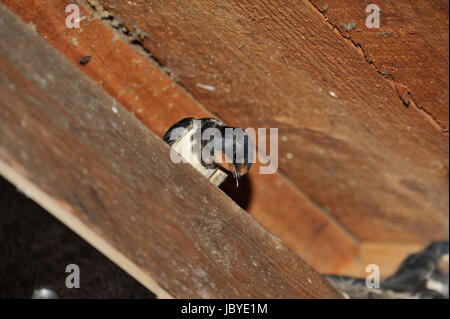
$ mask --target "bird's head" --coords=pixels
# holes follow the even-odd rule
[[[224,126],[221,128],[223,139],[222,148],[215,157],[215,163],[220,167],[230,172],[233,176],[236,182],[236,187],[238,187],[240,178],[248,172],[252,164],[253,158],[253,145],[247,133],[243,129]]]
[[[195,130],[200,130],[202,140],[197,142],[201,144],[201,162],[204,167],[211,168],[220,168],[231,173],[235,179],[236,183],[236,187],[238,187],[240,178],[247,173],[250,168],[253,161],[254,153],[254,147],[247,133],[242,128],[238,128],[226,126],[223,122],[213,118],[203,118],[196,120],[191,117],[181,120],[172,126],[163,136],[163,140],[170,145],[173,145],[175,141],[181,139],[178,129],[185,135],[186,131]],[[191,140],[192,146],[197,145],[193,138]],[[209,142],[213,147],[211,150]]]

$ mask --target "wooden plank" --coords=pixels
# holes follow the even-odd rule
[[[175,82],[176,76],[169,77],[140,47],[129,43],[135,36],[124,36],[114,30],[109,24],[109,20],[102,23],[81,5],[81,29],[66,29],[64,22],[66,18],[65,8],[72,1],[66,0],[48,0],[43,7],[41,0],[31,0],[24,2],[4,0],[7,5],[82,71],[130,111],[155,133],[161,136],[173,123],[184,117],[218,116],[211,113]],[[350,260],[356,257],[357,249],[357,241],[331,216],[324,212],[307,198],[282,175],[259,175],[258,166],[254,166],[237,191],[233,185],[224,188],[229,195],[236,200],[265,227],[281,239],[283,243],[297,253],[319,272],[334,273]],[[91,61],[82,67],[79,63],[83,56],[92,56]]]
[[[448,138],[440,132],[417,110],[405,107],[389,81],[376,71],[354,45],[332,30],[319,11],[308,1],[282,0],[275,5],[269,1],[255,1],[224,2],[216,0],[181,1],[165,3],[155,1],[123,2],[98,0],[109,13],[133,32],[141,34],[144,46],[154,55],[161,65],[174,71],[182,84],[212,112],[231,124],[246,127],[278,127],[284,142],[280,146],[281,170],[293,184],[326,211],[334,216],[362,241],[421,243],[448,237]],[[215,87],[214,91],[203,90],[199,83]]]
[[[423,249],[422,245],[395,243],[363,242],[359,248],[359,259],[356,261],[350,262],[342,267],[339,271],[340,274],[359,278],[363,278],[367,277],[368,273],[366,270],[367,265],[375,264],[379,266],[380,272],[380,277],[384,279],[396,272],[401,263],[410,255]]]
[[[329,23],[340,31],[343,36],[352,40],[366,54],[366,59],[372,63],[378,71],[393,81],[401,98],[407,103],[409,99],[418,107],[424,110],[427,115],[440,126],[441,130],[448,131],[448,110],[449,98],[448,91],[449,81],[448,60],[449,56],[448,47],[448,15],[449,5],[447,0],[428,1],[424,0],[375,1],[367,2],[355,0],[346,1],[332,0],[311,0],[320,12],[325,10],[324,15]],[[377,4],[380,9],[380,28],[367,28],[365,24],[366,16],[365,9],[368,4]],[[349,30],[349,24],[355,23],[354,29]]]
[[[338,293],[300,258],[283,246],[280,241],[265,230],[250,216],[200,175],[188,164],[175,164],[169,161],[169,147],[148,130],[118,103],[107,95],[0,4],[0,108],[0,170],[10,181],[23,188],[25,192],[151,289],[166,296],[193,298],[246,297],[340,297]]]

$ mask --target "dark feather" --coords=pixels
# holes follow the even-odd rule
[[[164,141],[171,146],[175,141],[176,140],[171,140],[171,133],[174,129],[179,128],[183,128],[187,129],[188,127],[192,125],[194,118],[192,117],[188,117],[190,118],[185,118],[181,120],[175,124],[170,127],[164,135],[163,138]]]
[[[398,291],[407,291],[414,292],[424,290],[426,289],[427,282],[436,270],[437,268],[437,264],[440,258],[449,252],[449,244],[445,241],[441,241],[439,242],[435,242],[431,244],[424,250],[408,257],[399,267],[395,274],[385,280],[382,284],[383,288]]]

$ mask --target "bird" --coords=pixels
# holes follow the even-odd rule
[[[402,262],[395,274],[385,279],[382,284],[382,288],[398,291],[406,291],[416,293],[437,293],[448,297],[448,267],[449,245],[449,241],[437,241],[430,244],[423,250],[417,253],[411,255]]]
[[[247,173],[252,164],[253,154],[253,145],[248,135],[242,128],[227,126],[221,121],[214,118],[202,118],[196,119],[192,117],[182,119],[170,127],[163,136],[163,139],[170,147],[177,141],[181,139],[180,132],[184,137],[183,130],[186,134],[192,130],[200,129],[200,137],[201,135],[200,146],[197,152],[200,152],[201,165],[206,168],[211,169],[219,169],[224,170],[232,174],[238,188],[240,178]],[[197,142],[192,134],[190,143],[193,147]],[[204,148],[214,145],[216,146],[209,152]],[[208,134],[208,129],[212,129],[218,134]],[[236,133],[227,135],[226,131]]]
[[[410,298],[431,299],[448,299],[449,295],[449,242],[444,240],[433,242],[424,249],[409,256],[402,262],[395,273],[381,282],[379,289],[370,288],[367,286],[365,278],[356,278],[339,275],[324,275],[346,298],[367,299],[377,298],[388,299]]]

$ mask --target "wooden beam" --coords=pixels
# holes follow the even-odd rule
[[[447,237],[448,221],[448,209],[443,211],[434,209],[422,201],[423,195],[429,199],[437,195],[424,188],[420,190],[416,187],[418,196],[414,196],[413,187],[421,184],[431,186],[430,181],[445,177],[448,170],[448,160],[432,155],[427,155],[429,145],[423,145],[423,139],[428,140],[432,144],[437,142],[431,140],[424,131],[433,126],[433,118],[427,118],[425,111],[416,112],[420,117],[425,114],[424,121],[420,121],[411,126],[411,117],[402,115],[402,108],[415,113],[414,103],[405,109],[399,97],[397,105],[393,96],[398,95],[396,84],[402,85],[408,81],[408,87],[413,93],[413,99],[419,108],[427,104],[424,108],[428,113],[429,106],[437,107],[439,112],[433,112],[433,117],[441,111],[447,109],[439,97],[448,98],[448,93],[439,89],[447,77],[439,75],[447,68],[440,69],[435,72],[427,72],[422,70],[433,68],[446,63],[446,59],[437,61],[434,53],[425,54],[422,58],[418,56],[424,52],[424,43],[431,41],[433,47],[437,48],[438,56],[448,49],[437,41],[440,37],[445,37],[446,28],[441,29],[442,19],[428,20],[433,11],[439,10],[439,5],[430,9],[428,2],[419,0],[414,3],[426,8],[427,15],[418,15],[410,9],[409,2],[398,2],[394,4],[378,3],[385,9],[382,15],[382,30],[389,30],[393,28],[399,38],[389,33],[383,33],[380,40],[383,45],[377,46],[379,36],[372,30],[365,30],[362,26],[365,15],[358,16],[358,12],[364,13],[364,4],[356,3],[341,4],[339,1],[327,2],[329,9],[326,14],[328,21],[324,18],[324,14],[320,12],[322,3],[318,1],[313,1],[314,6],[310,5],[303,6],[306,2],[294,6],[297,11],[306,12],[307,21],[303,21],[297,29],[290,28],[291,34],[298,42],[307,43],[306,51],[316,52],[316,46],[321,47],[317,54],[325,55],[315,57],[323,62],[302,64],[296,57],[292,56],[287,60],[287,64],[278,65],[281,71],[288,74],[292,68],[282,69],[299,63],[310,75],[312,81],[325,80],[326,85],[338,86],[344,83],[354,83],[355,79],[362,78],[356,90],[361,95],[373,96],[374,89],[381,96],[386,93],[392,99],[389,103],[390,111],[383,108],[377,109],[380,114],[363,118],[360,122],[369,127],[371,131],[375,130],[379,137],[375,142],[365,142],[363,151],[352,155],[371,154],[369,158],[375,166],[371,173],[375,176],[386,176],[389,185],[394,185],[394,190],[399,188],[403,190],[390,195],[388,190],[383,190],[383,184],[370,185],[371,189],[354,187],[352,191],[347,190],[336,195],[338,183],[331,184],[328,191],[320,188],[319,194],[330,194],[328,198],[315,204],[316,199],[309,190],[310,187],[300,189],[296,183],[290,178],[293,171],[289,170],[288,174],[260,175],[253,169],[246,181],[246,189],[241,189],[236,193],[231,188],[226,190],[233,198],[244,199],[240,201],[253,216],[288,246],[301,256],[316,269],[325,273],[340,273],[356,276],[365,273],[366,260],[377,261],[385,274],[390,271],[411,251],[433,239],[439,239]],[[186,73],[201,77],[204,73],[200,67],[174,67],[174,60],[165,61],[164,56],[170,57],[174,52],[181,52],[188,57],[190,51],[185,48],[178,49],[172,42],[173,52],[165,50],[159,51],[152,47],[164,46],[165,38],[159,39],[156,43],[152,43],[149,38],[153,37],[151,28],[143,28],[129,19],[128,26],[132,32],[127,37],[110,27],[121,21],[121,8],[116,15],[113,9],[107,12],[100,8],[93,11],[93,15],[100,16],[110,14],[114,15],[113,21],[105,19],[103,24],[93,16],[90,11],[81,6],[81,14],[83,18],[80,29],[68,29],[63,25],[66,17],[65,6],[72,2],[68,0],[49,0],[44,7],[40,0],[19,1],[11,0],[2,1],[11,8],[34,29],[93,80],[128,109],[155,133],[161,135],[166,128],[180,118],[188,116],[218,116],[223,118],[226,114],[226,109],[221,107],[213,108],[207,104],[201,104],[182,88],[186,87],[198,97],[202,92],[196,87],[195,82],[190,88],[180,75]],[[303,99],[308,103],[299,104],[304,111],[312,109],[318,105],[326,104],[328,110],[321,110],[322,117],[333,116],[334,109],[332,104],[323,100],[323,95],[328,96],[329,92],[325,90],[318,93],[313,91],[303,91]],[[409,167],[401,175],[409,177],[397,186],[395,181],[400,176],[394,177],[392,173],[386,173],[381,164],[385,161],[388,166],[396,161],[400,162],[391,167],[404,164]],[[301,38],[300,30],[312,30],[317,29],[319,24],[323,24],[328,27],[328,31],[320,31],[325,32],[324,38],[315,36],[315,46]],[[340,214],[335,215],[335,208],[323,204],[330,201],[348,203],[349,198],[353,200],[361,200],[365,199],[366,203],[361,213],[351,205],[346,208],[336,206]],[[347,95],[356,89],[348,86],[345,96],[338,96],[338,99],[344,99],[347,104],[357,108],[368,103],[372,107],[377,105],[377,99],[368,100],[352,99]],[[390,76],[394,74],[394,82],[384,77],[385,85],[377,79],[368,79],[367,75],[372,73],[363,67],[364,61],[369,62],[365,66],[372,70],[375,75],[383,68],[389,69]],[[313,173],[308,167],[313,161],[305,166],[302,157],[295,156],[291,153],[289,162],[296,162],[295,167],[302,174]],[[414,145],[414,140],[421,141],[421,146],[412,152],[420,155],[411,161],[408,153],[412,151],[401,150],[404,139],[409,140],[409,145]],[[355,180],[361,183],[361,176],[348,173],[339,174],[335,167],[327,170],[331,178],[335,173],[341,179],[346,180],[351,177],[353,184]],[[403,210],[400,214],[397,205],[407,198],[417,197],[415,202],[410,202],[406,206],[415,205],[414,213],[410,214]],[[256,43],[251,42],[252,47],[247,50],[245,46],[239,50],[247,51],[255,49],[252,60],[259,61],[264,58],[259,49],[264,42]],[[356,17],[362,21],[357,23],[357,29],[344,33],[339,21],[348,22]],[[340,135],[344,126],[354,127],[357,122],[353,121],[338,121],[333,131],[328,132],[327,125],[324,130],[333,136],[339,128]],[[385,137],[382,129],[375,129],[376,121],[382,121],[383,111],[389,119],[385,125],[391,130]],[[330,158],[330,152],[315,148],[309,150],[308,154],[321,158]],[[270,18],[258,23],[251,21],[246,24],[249,30],[258,26],[278,24]],[[252,85],[246,90],[242,90],[238,97],[233,89],[229,95],[248,100],[248,95],[258,86]],[[422,29],[427,26],[428,21],[433,24],[438,31],[430,38]],[[258,78],[254,76],[257,72],[249,71],[243,59],[241,65],[240,72],[248,74],[248,78]],[[374,189],[381,189],[384,195],[392,200],[386,203],[378,196],[374,197]],[[80,66],[78,62],[85,55],[93,56],[91,62],[84,66]],[[207,64],[215,65],[216,73],[233,71],[233,66],[222,69],[212,61]],[[212,97],[219,92],[215,90],[210,96],[199,98],[204,103],[215,103]],[[358,148],[360,143],[354,144],[353,137],[346,133],[343,137],[345,143],[349,143]],[[336,59],[345,61],[338,63],[343,72],[336,73],[331,60]],[[146,53],[142,51],[142,46],[151,51],[159,59],[158,64]],[[308,114],[303,114],[306,124],[310,126],[317,121]],[[295,87],[282,101],[290,101],[289,94],[293,96],[296,90],[302,90],[304,84]],[[433,99],[418,99],[420,93],[416,94],[417,90],[431,93],[426,95]],[[259,119],[266,112],[261,108],[251,120]],[[195,33],[195,25],[188,28],[182,28],[180,35],[189,31]],[[99,5],[99,1],[78,0],[79,5],[95,3]],[[377,249],[370,249],[371,255],[366,254],[366,244],[376,245]],[[330,36],[331,26],[337,26],[341,32]],[[405,126],[396,124],[396,118],[410,122]],[[419,179],[419,183],[411,183],[410,172]],[[274,88],[257,94],[261,96],[280,89]],[[146,4],[140,3],[131,9],[139,11]],[[129,43],[133,38],[140,41],[139,46]],[[427,171],[432,173],[429,180],[422,178]],[[141,16],[130,11],[124,22],[132,16]],[[283,124],[283,130],[297,131],[295,126],[285,128]],[[187,42],[183,37],[176,37],[186,44],[191,43],[189,37]],[[363,84],[368,82],[372,83],[365,92]],[[360,135],[364,135],[365,130],[352,130]],[[376,154],[381,145],[383,150],[381,157]],[[316,64],[329,66],[331,62],[331,67],[315,68]],[[353,211],[356,215],[346,215],[346,210]],[[422,31],[409,33],[411,27]],[[227,100],[228,96],[218,100],[220,104]],[[234,21],[227,21],[227,27],[233,26]],[[395,141],[395,133],[398,128],[399,139]],[[353,234],[353,229],[358,230],[358,239]],[[245,114],[250,114],[248,107],[244,106]],[[403,232],[401,225],[407,226],[408,231]],[[320,167],[325,168],[331,161],[327,161]],[[392,19],[396,16],[402,16],[404,20]],[[233,83],[233,78],[226,74],[229,82]],[[402,50],[402,54],[397,54],[398,45]],[[358,170],[357,164],[348,171]],[[221,20],[213,17],[209,20],[217,22]],[[299,78],[299,84],[309,80]],[[247,16],[233,10],[233,14]],[[257,101],[264,106],[264,98]],[[308,53],[302,59],[314,56]],[[231,104],[234,108],[239,109],[240,105]],[[394,155],[388,155],[390,150],[394,150]],[[449,189],[444,179],[444,189]],[[432,226],[440,223],[438,219],[442,220],[441,226]],[[329,53],[329,48],[333,48],[334,54]],[[290,49],[291,44],[281,46]],[[370,59],[376,63],[375,67],[370,63]],[[353,119],[354,115],[350,113],[348,119]],[[229,121],[234,121],[237,117],[230,117]],[[426,86],[432,82],[438,84],[431,86]],[[292,11],[288,5],[286,13]],[[151,14],[153,21],[157,15]],[[409,47],[410,51],[404,50],[405,46]],[[274,114],[280,110],[273,108]],[[321,180],[314,182],[320,186]],[[401,194],[406,190],[406,198]],[[435,204],[442,202],[436,198]],[[356,70],[353,74],[347,70]],[[182,87],[174,82],[181,82]],[[348,113],[345,106],[343,113]],[[448,202],[448,195],[443,201]],[[412,52],[423,52],[417,55]],[[411,64],[407,61],[418,61]],[[376,38],[372,42],[371,35]],[[275,51],[268,46],[270,52]],[[275,85],[281,81],[273,81]],[[388,147],[384,146],[390,140]],[[304,190],[308,193],[309,197],[303,192]],[[339,74],[339,78],[332,75]],[[321,33],[315,30],[316,35]],[[265,75],[260,74],[259,79]],[[444,139],[447,147],[448,141]],[[271,10],[271,15],[276,11]],[[346,38],[351,38],[354,43]],[[129,71],[124,74],[124,69]],[[170,79],[165,73],[170,74]],[[427,129],[421,128],[422,124]],[[286,162],[288,158],[282,158]],[[224,61],[223,66],[228,62]],[[133,28],[138,25],[138,29]],[[408,132],[404,132],[405,127]],[[415,74],[410,76],[411,72]]]
[[[12,182],[145,285],[159,295],[190,298],[248,297],[253,298],[331,298],[341,296],[301,259],[282,245],[280,241],[265,230],[249,215],[200,175],[188,164],[175,164],[170,161],[168,146],[87,78],[2,5],[0,5],[0,146],[0,172]]]
[[[95,0],[96,8],[108,14],[141,38],[142,45],[165,67],[176,73],[180,82],[213,113],[234,126],[251,127],[277,127],[283,139],[280,143],[280,170],[292,184],[326,212],[333,216],[361,241],[421,244],[448,237],[448,138],[417,110],[405,106],[392,84],[367,61],[360,49],[332,28],[317,8],[310,1],[241,1],[195,0],[170,2],[150,1],[120,2],[108,0]],[[215,87],[214,91],[203,90],[199,83]]]
[[[448,51],[449,4],[448,0],[437,0],[433,1],[421,0],[408,1],[410,0],[390,1],[374,0],[370,2],[355,0],[342,1],[338,0],[310,0],[322,14],[329,24],[339,30],[342,36],[352,41],[356,47],[359,47],[369,63],[373,65],[376,70],[392,82],[401,99],[412,108],[416,107],[442,131],[448,132],[449,102],[448,88],[449,84]],[[366,17],[366,7],[370,4],[376,4],[380,9],[380,28],[367,28],[365,23]]]
[[[392,274],[396,272],[401,263],[409,256],[423,249],[422,245],[415,245],[409,244],[405,245],[401,243],[377,243],[363,242],[359,248],[359,256],[360,256],[356,262],[350,262],[342,267],[339,271],[340,274],[360,278],[365,278],[368,274],[366,270],[367,265],[374,264],[380,266],[380,277],[383,279],[388,277]]]
[[[67,16],[65,9],[72,0],[47,0],[44,7],[41,0],[29,0],[25,2],[18,2],[14,0],[4,0],[3,2],[59,51],[78,68],[119,102],[156,134],[162,136],[167,128],[182,118],[189,117],[217,117],[178,84],[178,76],[168,69],[161,68],[139,45],[130,43],[136,36],[126,36],[111,26],[115,23],[108,20],[100,20],[95,16],[101,16],[102,12],[92,12],[83,0],[79,1],[82,20],[79,29],[67,29],[64,23]],[[229,195],[236,200],[269,231],[281,239],[284,244],[302,257],[317,271],[327,273],[336,273],[340,267],[356,257],[358,242],[335,218],[313,203],[288,180],[282,174],[262,175],[258,174],[258,167],[254,166],[250,172],[243,180],[237,192],[233,184],[230,188],[224,188]],[[82,67],[79,63],[83,56],[92,56],[91,61]]]

